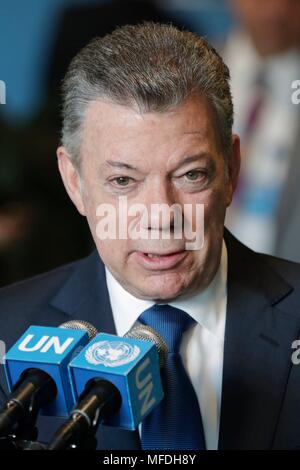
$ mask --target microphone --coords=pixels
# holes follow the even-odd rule
[[[75,394],[80,394],[78,401],[68,420],[58,429],[48,445],[47,450],[61,450],[79,445],[82,441],[87,443],[86,436],[94,436],[100,423],[132,430],[136,429],[139,424],[163,398],[163,392],[160,380],[160,368],[164,365],[167,355],[167,346],[165,342],[155,330],[145,325],[134,326],[123,338],[107,334],[99,334],[94,339],[69,365],[70,373],[74,386]],[[88,441],[94,445],[98,442]]]
[[[84,346],[97,335],[97,330],[87,322],[75,320],[64,323],[59,327],[52,327],[30,326],[6,354],[4,366],[6,378],[10,393],[0,412],[0,437],[13,433],[23,436],[29,433],[30,438],[38,433],[34,429],[37,416],[40,411],[47,415],[68,416],[75,403],[73,393],[68,374],[68,365],[72,358],[81,351]]]

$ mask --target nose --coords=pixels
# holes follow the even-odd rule
[[[172,207],[176,202],[175,194],[171,184],[168,180],[157,179],[159,180],[151,183],[144,196],[144,205],[147,212],[147,216],[142,218],[141,227],[145,230],[158,230],[156,231],[172,230],[174,226],[174,211]]]

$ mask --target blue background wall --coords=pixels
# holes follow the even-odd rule
[[[0,5],[0,79],[6,82],[6,105],[0,105],[0,112],[6,120],[23,121],[31,117],[38,109],[43,99],[45,69],[62,11],[70,5],[91,4],[109,2],[109,0],[1,0]],[[179,20],[182,19],[191,24],[194,31],[200,31],[214,41],[223,37],[231,24],[231,18],[225,0],[164,0],[156,3]]]

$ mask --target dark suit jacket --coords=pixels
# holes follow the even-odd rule
[[[300,323],[300,265],[253,252],[237,241],[229,232],[225,230],[225,240],[228,252],[228,298],[225,335],[222,398],[219,443],[219,449],[292,449],[300,446],[300,366],[291,364],[292,342],[299,337]],[[90,322],[101,332],[116,333],[106,283],[104,266],[96,251],[87,258],[26,281],[0,290],[0,339],[4,340],[9,348],[31,324],[57,326],[70,319],[82,319]],[[99,448],[108,450],[119,449],[140,449],[138,431],[125,431],[101,425],[98,435]],[[39,440],[46,442],[63,420],[55,418],[39,417]],[[1,371],[0,401],[6,391],[3,371]]]

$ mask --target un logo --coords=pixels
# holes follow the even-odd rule
[[[85,354],[85,357],[88,363],[95,365],[103,364],[106,367],[115,367],[123,365],[129,363],[133,361],[139,356],[140,352],[140,348],[136,345],[132,345],[128,343],[120,341],[109,341],[107,340],[94,343],[93,345],[88,348]]]

